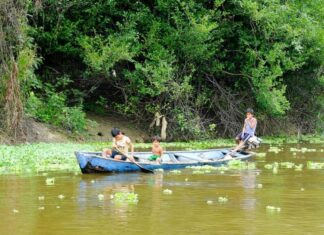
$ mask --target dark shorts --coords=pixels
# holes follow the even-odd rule
[[[241,141],[245,141],[251,137],[250,134],[246,133],[243,133],[243,136],[241,131],[236,137],[236,139]]]
[[[123,157],[120,159],[124,161],[128,158],[117,151],[113,150],[111,156],[110,157],[114,159],[116,155],[120,155]]]

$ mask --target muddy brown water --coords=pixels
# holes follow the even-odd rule
[[[266,157],[256,157],[252,159],[256,164],[256,169],[248,170],[235,170],[198,175],[192,174],[192,170],[186,169],[179,176],[169,172],[159,173],[154,175],[142,173],[103,175],[89,175],[57,173],[49,173],[45,175],[0,176],[0,235],[28,234],[37,235],[50,234],[79,235],[98,234],[256,234],[324,234],[324,170],[312,170],[304,168],[301,172],[293,169],[279,169],[277,174],[273,174],[272,170],[265,169],[264,165],[268,163],[289,161],[298,164],[306,165],[306,161],[324,162],[323,144],[307,145],[287,145],[277,146],[283,150],[278,153],[268,152],[269,146],[263,146],[256,151],[267,153]],[[133,192],[138,194],[139,202],[134,204],[115,203],[109,196],[117,192]],[[291,152],[290,147],[299,148],[304,147],[314,149],[316,152]],[[46,185],[45,180],[50,177],[55,177],[55,185]],[[228,201],[222,203],[218,202],[218,197],[226,197]],[[162,192],[166,189],[170,189],[173,193],[169,196]],[[267,208],[269,206],[281,209],[280,211]],[[104,196],[102,201],[97,198],[100,194]]]

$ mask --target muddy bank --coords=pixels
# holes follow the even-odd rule
[[[15,139],[0,131],[0,144],[27,143],[36,143],[40,142],[49,143],[78,142],[106,142],[111,140],[110,130],[114,127],[118,127],[135,142],[144,142],[151,138],[149,136],[144,130],[148,128],[142,127],[137,127],[129,120],[116,116],[101,116],[93,114],[87,114],[87,119],[90,121],[86,131],[82,133],[72,133],[53,126],[48,124],[42,123],[32,118],[25,118],[22,125],[24,134],[18,138]]]

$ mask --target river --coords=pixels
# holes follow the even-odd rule
[[[257,156],[252,159],[256,164],[256,169],[241,170],[215,171],[205,174],[193,174],[191,169],[182,170],[180,174],[173,174],[167,171],[154,174],[137,173],[106,175],[86,175],[72,173],[56,172],[22,175],[0,175],[0,235],[29,234],[33,235],[58,234],[70,235],[107,234],[245,234],[324,234],[324,169],[307,169],[307,161],[324,163],[324,144],[278,145],[275,150],[268,145],[264,145],[256,151],[267,153],[262,157]],[[116,202],[111,196],[118,192],[129,192],[138,194],[138,203]],[[263,167],[274,162],[291,162],[297,165],[304,164],[301,169],[288,169],[280,167],[276,171]]]

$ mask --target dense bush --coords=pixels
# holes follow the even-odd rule
[[[26,106],[26,112],[41,121],[47,123],[52,124],[56,126],[74,133],[81,132],[85,130],[87,126],[87,121],[84,113],[81,106],[69,107],[66,106],[66,96],[63,94],[53,93],[47,94],[46,98],[41,99],[36,96],[33,92],[31,92],[27,101]]]
[[[199,0],[195,1],[169,0],[140,1],[126,0],[80,0],[68,1],[44,0],[31,2],[29,16],[29,33],[38,49],[38,54],[43,60],[37,71],[40,85],[33,88],[34,97],[30,97],[28,111],[43,121],[61,125],[72,115],[83,115],[80,108],[84,103],[88,110],[104,113],[107,108],[123,114],[148,127],[157,112],[165,116],[168,122],[168,133],[170,138],[200,138],[233,135],[241,128],[244,111],[248,106],[256,109],[259,120],[259,130],[260,134],[297,133],[309,133],[323,130],[323,63],[324,59],[323,0],[303,1],[257,0]],[[41,108],[31,108],[39,102],[49,106],[46,111]],[[60,113],[66,118],[57,118],[54,111],[59,109],[66,110]],[[51,94],[44,91],[44,85],[53,87]],[[75,129],[69,123],[64,128]]]

